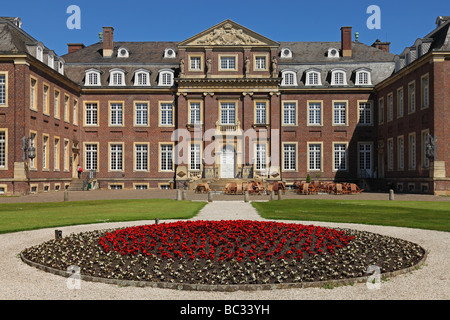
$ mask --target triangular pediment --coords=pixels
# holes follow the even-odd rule
[[[262,47],[278,47],[279,43],[265,37],[232,21],[228,19],[178,44],[179,47],[195,47],[216,46],[225,47],[248,46],[255,47],[253,46]]]

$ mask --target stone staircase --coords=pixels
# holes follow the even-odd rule
[[[83,188],[83,179],[73,178],[68,189],[66,190],[71,191],[84,191]]]

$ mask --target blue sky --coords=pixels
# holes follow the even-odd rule
[[[0,16],[17,16],[22,18],[24,30],[60,55],[67,53],[67,43],[82,43],[89,45],[98,42],[98,35],[104,25],[115,27],[115,41],[182,41],[228,18],[252,30],[276,41],[340,41],[340,26],[352,26],[353,33],[359,32],[359,41],[370,45],[377,39],[391,42],[391,53],[400,54],[406,46],[411,46],[417,38],[424,36],[434,29],[436,17],[440,15],[450,15],[450,6],[448,0],[412,1],[396,0],[319,0],[283,0],[279,1],[253,0],[229,0],[225,1],[211,0],[192,0],[188,1],[170,0],[148,0],[144,1],[130,0],[89,0],[57,0],[33,1],[29,0],[13,1],[7,0],[2,3]],[[70,15],[65,12],[70,5],[78,5],[81,11],[81,30],[69,30],[65,24]],[[366,23],[371,14],[365,13],[370,5],[378,5],[381,13],[381,29],[368,29]]]

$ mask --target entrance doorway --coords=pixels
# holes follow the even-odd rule
[[[222,149],[220,161],[220,174],[221,178],[234,178],[235,176],[235,151],[233,147],[229,145],[225,145]]]

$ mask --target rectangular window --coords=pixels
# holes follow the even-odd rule
[[[109,189],[112,190],[121,190],[123,189],[123,185],[121,184],[111,184],[110,186],[109,184]]]
[[[98,168],[98,145],[96,144],[86,144],[85,147],[85,167],[86,171],[95,170],[95,172]]]
[[[409,133],[409,169],[413,170],[414,169],[416,168],[416,138],[415,133],[411,133],[410,135]]]
[[[429,131],[428,129],[421,131],[421,152],[422,164],[422,168],[427,169],[429,168],[429,159],[427,156],[427,146]]]
[[[64,171],[68,171],[69,169],[69,142],[70,141],[66,140],[64,142]]]
[[[308,75],[308,84],[311,85],[319,85],[319,73],[317,72],[309,72]]]
[[[74,99],[73,104],[73,124],[76,125],[78,124],[78,101]]]
[[[372,145],[368,143],[362,143],[360,144],[359,145],[359,169],[362,176],[366,176],[367,173],[371,172],[371,168],[372,158],[371,160],[372,154]]]
[[[347,145],[345,144],[336,144],[338,143],[334,144],[334,170],[336,171],[343,170],[347,170]]]
[[[384,101],[382,97],[379,101],[378,118],[378,123],[381,124],[384,122]]]
[[[309,170],[313,171],[316,170],[321,170],[321,144],[309,144]]]
[[[43,99],[44,113],[48,115],[50,113],[49,108],[49,94],[48,96],[49,91],[49,87],[46,85],[44,85],[43,90]]]
[[[147,126],[148,124],[148,103],[136,103],[135,106],[135,125],[140,125]]]
[[[411,113],[415,112],[415,85],[414,83],[410,83],[408,87],[408,101],[409,109],[408,107],[409,113]]]
[[[388,170],[392,171],[394,168],[394,152],[393,139],[391,138],[387,140],[388,146]]]
[[[368,78],[369,73],[367,72],[359,72],[358,75],[358,79],[357,83],[360,85],[365,85],[369,84],[369,76]]]
[[[397,139],[397,166],[398,170],[403,170],[404,168],[404,138],[403,136],[399,136]]]
[[[92,72],[88,73],[88,82],[87,80],[88,85],[99,85],[99,74],[95,72]]]
[[[85,125],[98,125],[98,104],[96,103],[87,103],[85,106]]]
[[[388,116],[388,121],[392,121],[393,119],[393,95],[391,94],[390,93],[387,97]]]
[[[236,68],[236,57],[232,56],[234,57],[221,57],[220,60],[220,69],[225,70],[235,70]]]
[[[169,125],[169,126],[173,125],[173,105],[170,103],[162,103],[160,107],[162,109],[160,110],[161,116],[161,125]]]
[[[256,170],[266,170],[266,155],[267,157],[266,148],[266,144],[256,144]]]
[[[59,118],[60,116],[60,105],[59,100],[60,92],[56,90],[55,89],[54,96],[54,116],[55,118]]]
[[[308,116],[308,124],[311,125],[320,125],[322,124],[321,107],[321,103],[311,102],[308,105],[309,109]]]
[[[146,190],[148,189],[148,185],[135,185],[135,190]]]
[[[113,171],[122,171],[123,169],[123,145],[121,144],[111,144],[110,147],[110,170]]]
[[[191,102],[190,105],[190,124],[201,124],[201,106],[199,102]]]
[[[60,140],[59,138],[55,138],[54,141],[54,170],[59,171],[60,169]]]
[[[221,103],[221,124],[235,124],[236,122],[236,117],[235,119],[236,113],[236,108],[235,103]]]
[[[162,144],[161,146],[160,144],[160,170],[163,171],[173,171],[173,145],[166,145]]]
[[[49,168],[48,161],[49,163],[49,150],[48,145],[49,137],[45,135],[43,136],[42,159],[42,168],[46,170],[47,169]]]
[[[4,131],[0,131],[0,167],[1,169],[5,169],[6,168],[7,152],[6,147],[7,145],[6,136],[7,138],[6,131],[2,130]]]
[[[422,102],[421,109],[428,108],[429,104],[429,79],[427,74],[426,76],[422,77],[421,82],[421,98]]]
[[[255,109],[256,107],[255,114],[255,124],[266,124],[266,103],[264,102],[256,102],[256,104]]]
[[[201,70],[201,57],[190,57],[190,70],[199,71]]]
[[[200,169],[200,163],[201,153],[200,144],[191,144],[190,157],[190,170],[195,171],[199,171]]]
[[[296,125],[296,104],[294,103],[287,103],[287,102],[283,104],[283,124],[286,125]]]
[[[37,110],[36,91],[36,85],[37,81],[35,79],[31,79],[30,84],[30,108],[34,110]]]
[[[347,120],[346,113],[346,106],[347,106],[345,102],[335,102],[333,108],[333,121],[334,125],[346,125],[346,118]]]
[[[266,70],[266,57],[264,56],[258,56],[256,57],[255,58],[255,69],[258,70]]]
[[[296,145],[294,144],[284,144],[283,147],[283,160],[284,158],[283,165],[283,169],[287,171],[295,171],[296,169]]]
[[[138,171],[148,171],[148,145],[146,144],[136,144],[135,147],[135,170]]]
[[[34,147],[36,151],[36,155],[37,154],[36,143],[36,133],[31,133],[30,136],[29,145],[30,147]],[[36,169],[36,158],[32,159],[30,159],[30,168],[35,169]]]
[[[123,104],[121,103],[111,103],[110,106],[110,124],[113,125],[123,125]]]
[[[397,118],[403,117],[404,111],[404,103],[403,92],[403,88],[401,88],[397,90]]]
[[[6,89],[6,75],[4,74],[0,74],[0,106],[5,105],[6,105],[6,100],[7,102],[6,96],[7,92]]]
[[[69,97],[67,96],[65,96],[64,103],[64,121],[69,122]]]
[[[359,102],[359,124],[362,125],[372,125],[372,104],[369,102]]]

